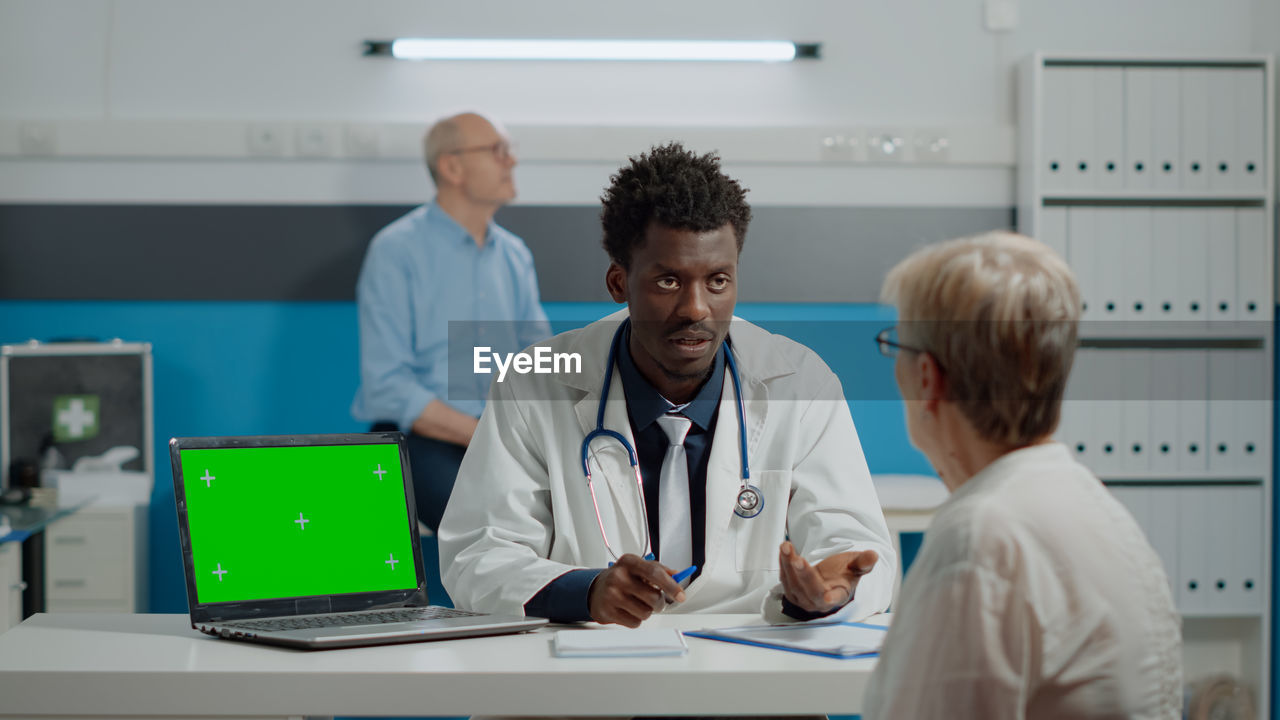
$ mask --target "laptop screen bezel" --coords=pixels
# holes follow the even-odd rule
[[[341,434],[311,434],[264,436],[231,436],[172,438],[169,443],[179,533],[190,617],[193,624],[325,613],[358,611],[385,608],[426,606],[428,602],[425,572],[418,534],[418,525],[409,457],[403,435],[399,431]],[[302,447],[395,444],[400,455],[407,512],[417,587],[410,589],[209,603],[201,603],[195,585],[194,558],[190,538],[181,456],[182,450],[235,448]]]

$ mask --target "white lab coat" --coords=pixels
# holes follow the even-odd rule
[[[748,520],[733,512],[741,486],[738,419],[733,384],[726,373],[706,479],[706,560],[700,576],[686,589],[686,602],[668,607],[667,612],[763,613],[769,621],[782,621],[778,556],[780,543],[789,538],[810,563],[848,550],[876,550],[881,560],[859,583],[854,599],[837,616],[856,620],[887,608],[898,563],[839,380],[813,351],[735,317],[729,334],[743,389],[751,479],[766,499],[762,513]],[[604,544],[581,462],[580,443],[595,426],[604,368],[613,334],[627,315],[625,310],[545,342],[552,351],[580,354],[581,374],[509,374],[491,388],[490,399],[463,462],[438,534],[444,585],[457,606],[485,612],[523,614],[523,605],[555,578],[575,568],[605,568],[613,558]],[[634,472],[619,442],[601,439],[592,442],[590,460],[601,520],[616,551],[644,554],[645,522]],[[621,380],[615,367],[603,425],[633,442]]]

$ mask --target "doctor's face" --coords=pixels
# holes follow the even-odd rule
[[[630,352],[640,372],[669,400],[678,404],[691,399],[710,372],[716,353],[727,334],[736,303],[737,287],[738,246],[731,224],[706,232],[674,229],[651,221],[642,245],[633,249],[629,271],[616,264],[611,265],[605,279],[614,301],[627,303],[632,321]]]

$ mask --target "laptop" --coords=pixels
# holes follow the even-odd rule
[[[429,605],[407,449],[400,432],[356,434],[178,438],[169,441],[181,545],[192,628],[216,637],[308,649],[338,648],[522,632],[545,626],[546,619],[482,614]]]

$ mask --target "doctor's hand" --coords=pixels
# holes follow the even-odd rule
[[[843,552],[826,558],[814,565],[807,562],[796,550],[790,541],[784,541],[780,547],[780,574],[785,596],[791,603],[806,611],[816,613],[827,613],[845,605],[853,598],[859,580],[873,569],[878,559],[878,554],[873,550]]]
[[[656,561],[649,561],[633,554],[625,554],[614,564],[600,573],[593,582],[588,593],[588,610],[593,620],[603,624],[614,623],[637,629],[641,623],[666,604],[668,597],[677,603],[685,600],[684,590],[672,580],[672,572]]]

